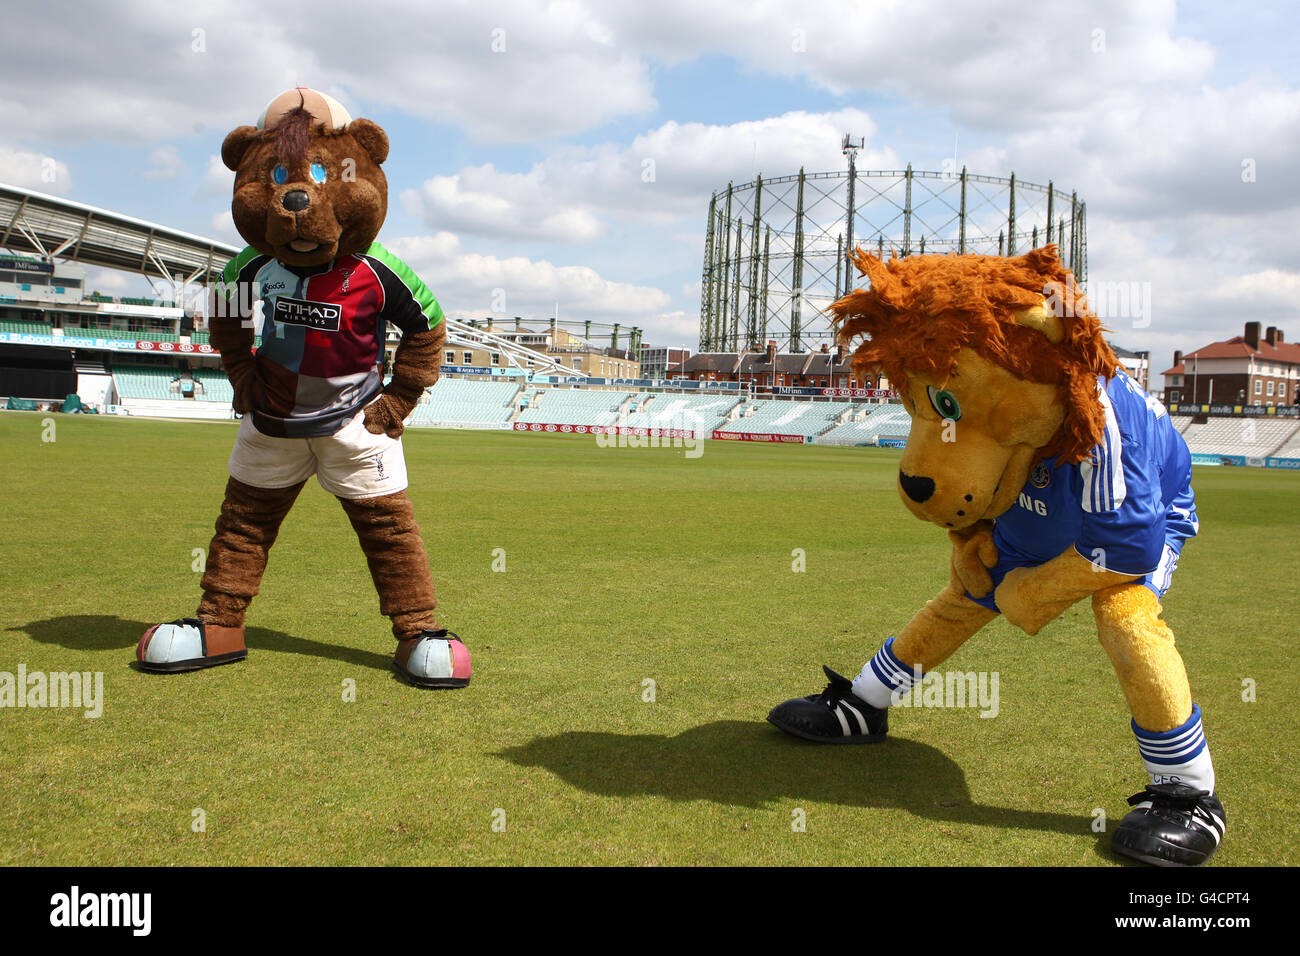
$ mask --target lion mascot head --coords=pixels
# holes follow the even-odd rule
[[[240,126],[227,135],[221,148],[223,163],[236,173],[232,210],[235,228],[250,246],[287,264],[300,267],[321,265],[346,254],[364,252],[377,237],[387,212],[387,180],[380,166],[388,156],[389,142],[383,129],[368,119],[352,119],[336,100],[314,90],[300,88],[280,94],[267,106],[257,126]]]
[[[852,363],[861,374],[877,370],[886,374],[913,420],[911,434],[900,465],[899,490],[905,505],[918,517],[955,531],[1003,513],[1015,503],[1035,464],[1050,456],[1062,462],[1080,462],[1103,437],[1104,413],[1097,395],[1098,375],[1110,379],[1118,365],[1096,316],[1091,313],[1052,245],[1015,257],[968,255],[924,255],[884,261],[860,250],[852,257],[871,286],[845,295],[831,306],[840,342],[853,348]]]

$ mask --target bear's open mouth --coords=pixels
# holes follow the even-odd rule
[[[289,242],[289,247],[296,252],[303,253],[309,253],[319,248],[320,243],[305,239],[296,239]]]

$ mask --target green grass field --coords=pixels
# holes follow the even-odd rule
[[[903,709],[891,715],[891,739],[876,747],[821,747],[784,736],[763,719],[781,699],[820,691],[822,661],[850,675],[946,581],[947,539],[907,514],[894,491],[898,451],[709,442],[694,461],[673,449],[599,448],[591,437],[409,430],[405,442],[414,502],[430,552],[443,623],[462,635],[474,655],[475,680],[466,691],[424,692],[400,682],[389,667],[393,641],[341,507],[312,481],[288,518],[249,620],[247,662],[171,677],[133,670],[134,644],[147,625],[192,614],[199,595],[192,549],[207,547],[221,498],[234,425],[57,416],[55,442],[43,441],[42,414],[0,414],[0,478],[7,493],[0,521],[0,671],[103,671],[103,716],[89,720],[77,709],[0,709],[0,864],[618,864],[1117,865],[1092,820],[1099,807],[1116,823],[1143,779],[1123,700],[1084,603],[1031,639],[998,620],[970,641],[943,669],[999,672],[1000,712],[987,720],[975,709]],[[1294,809],[1300,686],[1295,663],[1300,475],[1251,469],[1197,469],[1201,535],[1187,547],[1166,606],[1203,712],[1228,817],[1228,835],[1214,865],[1300,864]],[[494,549],[504,549],[505,572],[493,572]],[[1245,680],[1255,681],[1256,701],[1242,701]],[[806,571],[794,573],[795,548],[804,550]]]

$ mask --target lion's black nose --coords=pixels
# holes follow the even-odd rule
[[[310,200],[308,194],[302,190],[292,190],[283,195],[281,202],[283,207],[287,210],[293,212],[303,211],[309,204]]]
[[[914,501],[918,503],[924,503],[932,496],[935,486],[934,480],[926,477],[911,476],[900,470],[899,475],[899,481],[905,493]]]

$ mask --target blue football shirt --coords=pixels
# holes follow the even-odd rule
[[[1000,559],[991,572],[995,588],[1010,569],[1042,565],[1073,547],[1084,557],[1118,573],[1137,577],[1160,596],[1167,588],[1184,541],[1197,533],[1198,524],[1191,482],[1191,458],[1186,442],[1174,427],[1164,406],[1120,370],[1108,381],[1098,378],[1098,395],[1105,412],[1104,438],[1081,464],[1063,464],[1049,458],[1036,465],[1015,504],[995,520],[994,537]],[[997,611],[992,594],[976,602]]]

